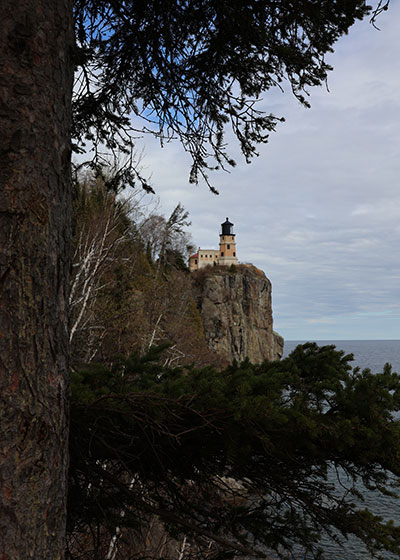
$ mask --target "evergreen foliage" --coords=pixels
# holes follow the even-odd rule
[[[225,135],[228,129],[234,132],[247,162],[257,153],[257,145],[267,142],[269,133],[284,119],[271,113],[260,104],[263,94],[274,88],[288,88],[303,105],[308,106],[309,87],[324,84],[331,67],[325,60],[326,53],[332,51],[334,43],[358,20],[371,13],[371,8],[362,0],[295,0],[285,3],[268,0],[150,0],[146,2],[106,0],[74,0],[77,42],[76,61],[78,70],[73,104],[75,149],[82,150],[87,142],[92,143],[96,161],[100,160],[105,145],[108,153],[131,153],[136,137],[149,133],[159,138],[161,144],[177,137],[192,159],[190,182],[196,182],[202,176],[213,191],[208,175],[209,170],[232,167],[236,164],[226,150]],[[136,165],[128,171],[132,161],[128,159],[123,180],[133,183],[137,178],[148,191],[152,188]],[[377,3],[375,15],[389,3],[382,0]]]
[[[224,558],[228,556],[296,558],[308,557],[323,558],[319,540],[323,534],[341,542],[353,534],[364,543],[374,558],[384,550],[400,554],[400,529],[367,510],[362,503],[363,490],[395,494],[400,475],[400,426],[396,415],[400,408],[400,378],[387,364],[381,374],[350,367],[351,357],[331,346],[321,347],[310,343],[298,347],[285,360],[254,365],[246,361],[218,371],[213,368],[171,368],[160,365],[160,357],[165,348],[154,348],[144,357],[117,358],[110,367],[93,364],[74,373],[72,378],[71,447],[69,522],[75,545],[90,533],[97,546],[118,527],[122,535],[139,534],[143,527],[156,518],[169,537],[190,543],[183,557]],[[137,541],[126,558],[143,558],[150,554],[145,545]]]

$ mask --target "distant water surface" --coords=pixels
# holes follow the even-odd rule
[[[368,367],[374,373],[381,372],[385,363],[389,363],[393,366],[393,370],[400,373],[400,340],[352,340],[339,341],[320,340],[315,342],[320,346],[329,345],[335,345],[338,350],[343,350],[346,354],[350,353],[354,354],[353,367],[358,366],[363,369]],[[320,545],[324,548],[327,560],[371,560],[371,556],[357,539],[352,538],[348,540],[343,548],[326,539]],[[380,515],[386,520],[392,519],[396,525],[400,525],[400,499],[379,495],[368,491],[364,493],[364,507],[368,507],[374,514]],[[285,341],[284,358],[298,345],[307,341]],[[388,553],[382,555],[385,560],[399,560],[398,556]],[[300,552],[299,559],[304,557]]]
[[[369,368],[376,373],[382,371],[384,365],[388,362],[393,366],[393,370],[400,373],[400,340],[318,340],[310,342],[316,342],[319,346],[330,345],[335,345],[338,350],[343,350],[346,354],[353,353],[355,359],[352,363],[353,367],[358,366],[362,368]],[[303,344],[307,341],[285,341],[284,350],[284,358],[299,344]]]

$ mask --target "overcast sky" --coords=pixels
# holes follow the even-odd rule
[[[379,18],[380,31],[376,31],[367,21],[356,25],[336,46],[335,53],[328,58],[334,69],[329,78],[329,92],[323,87],[311,91],[311,109],[304,109],[288,92],[265,94],[264,101],[266,109],[287,119],[271,136],[269,144],[261,148],[261,156],[248,165],[242,161],[235,146],[231,147],[239,165],[229,174],[221,173],[212,177],[221,194],[215,197],[204,184],[197,187],[187,184],[189,162],[177,142],[161,150],[154,141],[146,138],[143,164],[152,172],[152,181],[161,200],[161,210],[167,215],[179,200],[190,213],[192,224],[190,229],[195,245],[204,248],[217,248],[220,225],[227,216],[234,223],[239,261],[252,263],[263,270],[272,282],[273,294],[274,327],[286,340],[400,339],[400,265],[399,261],[400,233],[400,1],[392,0],[390,10]]]

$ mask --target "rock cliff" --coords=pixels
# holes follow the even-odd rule
[[[284,342],[282,337],[273,331],[272,307],[271,302],[271,283],[262,271],[251,265],[240,265],[232,268],[222,267],[207,268],[192,274],[197,295],[198,307],[202,318],[205,337],[209,348],[230,362],[234,360],[241,361],[248,357],[252,363],[259,363],[267,359],[272,360],[279,359],[282,355]]]

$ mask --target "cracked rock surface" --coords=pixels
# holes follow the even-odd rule
[[[219,354],[229,362],[235,360],[239,362],[248,357],[251,362],[259,363],[265,360],[278,360],[282,355],[284,342],[282,337],[273,330],[272,306],[271,301],[271,282],[262,271],[251,265],[240,265],[233,270],[223,267],[215,267],[203,275],[200,282],[196,282],[198,291],[197,300],[203,323],[204,332],[209,348]]]

